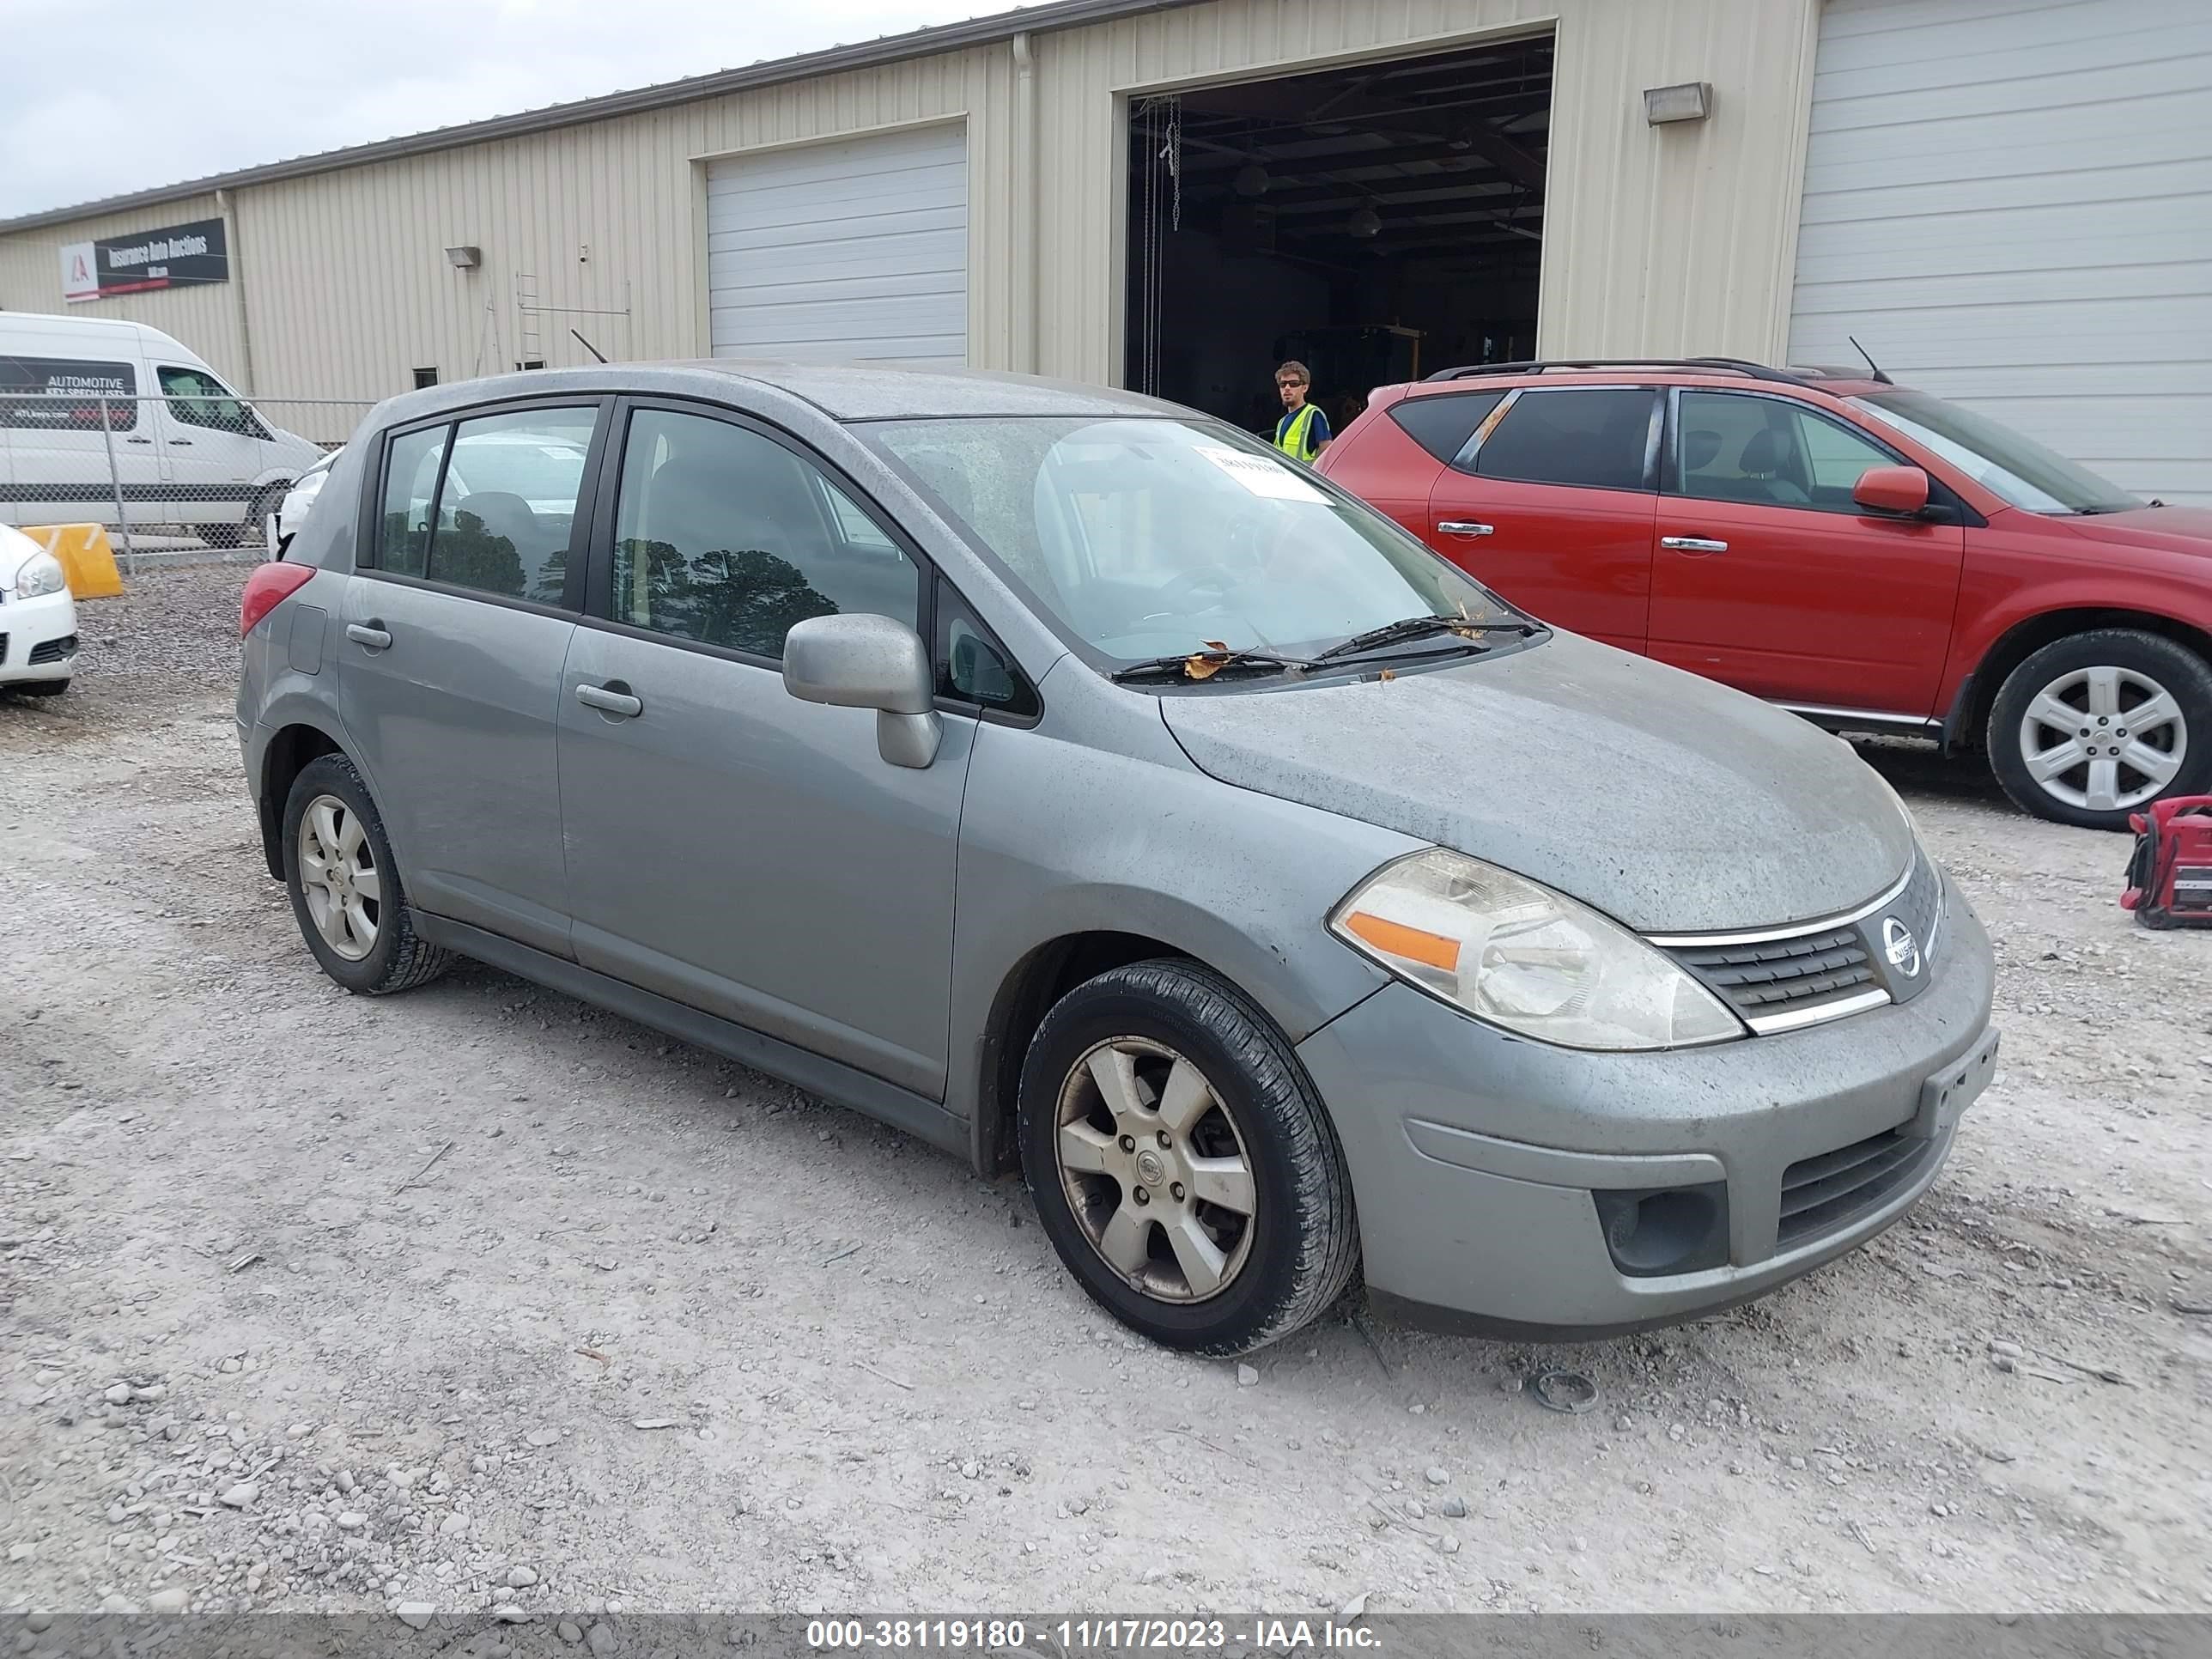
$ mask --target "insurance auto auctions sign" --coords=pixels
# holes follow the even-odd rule
[[[224,225],[218,218],[127,235],[64,245],[60,252],[64,294],[69,302],[87,301],[118,295],[174,287],[228,282],[229,275]]]

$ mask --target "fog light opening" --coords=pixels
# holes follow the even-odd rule
[[[1626,1275],[1644,1277],[1686,1273],[1721,1265],[1727,1260],[1726,1182],[1716,1182],[1686,1188],[1597,1192],[1593,1194],[1608,1250],[1616,1268]]]

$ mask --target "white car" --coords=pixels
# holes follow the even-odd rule
[[[58,695],[67,689],[73,676],[77,644],[76,609],[62,564],[31,538],[13,528],[0,524],[0,690],[34,695]]]
[[[270,560],[282,560],[287,545],[298,530],[328,477],[330,470],[344,447],[341,446],[330,451],[301,474],[264,520],[264,545]]]

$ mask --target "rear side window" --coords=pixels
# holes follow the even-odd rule
[[[137,382],[134,367],[125,362],[25,357],[0,354],[0,428],[100,432],[104,403],[107,431],[132,431],[137,425]]]
[[[387,450],[385,486],[377,549],[377,567],[392,574],[419,578],[424,574],[434,496],[450,428],[441,427],[405,433],[391,441]]]
[[[1582,487],[1637,489],[1646,488],[1646,461],[1655,392],[1648,388],[1589,388],[1524,391],[1487,434],[1475,457],[1472,471],[1484,477]]]
[[[1387,413],[1418,445],[1438,460],[1448,464],[1456,458],[1480,424],[1503,399],[1504,392],[1489,391],[1455,395],[1410,396],[1390,406]]]
[[[501,597],[555,605],[562,604],[573,525],[598,414],[595,407],[531,410],[463,421],[455,428],[427,559],[428,579]]]

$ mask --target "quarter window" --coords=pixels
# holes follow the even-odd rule
[[[1846,513],[1858,512],[1851,495],[1860,477],[1869,468],[1894,465],[1893,457],[1864,435],[1812,410],[1779,398],[1685,390],[1680,395],[1671,490],[1687,497]]]
[[[1484,477],[1571,486],[1634,489],[1644,489],[1654,392],[1646,388],[1592,388],[1523,391],[1484,439],[1470,470]]]
[[[592,408],[536,409],[460,422],[455,428],[427,559],[428,579],[498,596],[553,605],[563,604],[574,520],[598,411]]]
[[[673,636],[777,659],[790,627],[810,617],[848,612],[883,615],[917,628],[920,590],[917,569],[843,489],[791,450],[750,428],[702,416],[647,409],[632,416],[624,449],[612,562],[613,619]]]
[[[387,451],[384,496],[377,554],[377,567],[392,574],[419,578],[424,574],[436,487],[450,428],[439,427],[404,433],[391,440]]]
[[[1389,417],[1419,445],[1440,461],[1449,463],[1456,458],[1485,418],[1496,408],[1504,393],[1492,391],[1455,395],[1433,394],[1407,397],[1389,409]]]

